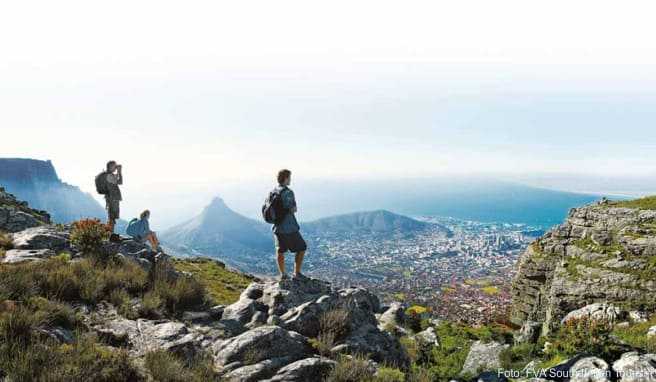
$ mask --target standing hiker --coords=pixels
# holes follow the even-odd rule
[[[280,274],[280,279],[284,280],[288,278],[285,268],[285,253],[289,251],[295,253],[295,261],[293,279],[299,279],[306,278],[301,272],[302,264],[307,246],[300,232],[300,227],[295,216],[297,209],[294,193],[289,187],[291,180],[291,171],[284,169],[279,171],[277,178],[278,185],[270,194],[265,203],[262,210],[265,221],[273,224],[273,229],[277,259],[277,263]]]
[[[96,176],[96,186],[98,193],[105,195],[106,204],[106,208],[108,215],[108,220],[107,224],[112,233],[113,238],[116,221],[120,218],[120,203],[122,199],[121,192],[119,186],[123,184],[122,167],[113,160],[106,163],[106,170]]]

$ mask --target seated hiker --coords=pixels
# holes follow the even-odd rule
[[[126,233],[137,241],[142,242],[148,241],[154,250],[161,251],[158,238],[157,239],[156,233],[150,230],[149,224],[150,210],[146,210],[141,213],[140,218],[135,218],[130,221],[127,228]]]

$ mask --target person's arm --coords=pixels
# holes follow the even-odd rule
[[[123,183],[122,170],[122,166],[119,166],[118,169],[117,179],[117,183],[118,185],[122,185]]]
[[[288,189],[286,193],[287,195],[287,205],[284,207],[290,211],[290,212],[295,213],[297,212],[297,205],[295,200],[295,196],[293,192],[293,191]]]

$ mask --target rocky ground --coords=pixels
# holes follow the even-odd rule
[[[70,227],[50,225],[46,215],[0,193],[6,202],[0,205],[1,216],[10,216],[0,222],[0,230],[11,232],[0,246],[0,351],[0,380],[31,380],[42,363],[50,369],[38,373],[53,380],[268,381],[430,381],[454,380],[501,381],[656,381],[656,327],[652,265],[656,232],[652,241],[652,219],[656,218],[655,211],[616,207],[602,204],[572,211],[566,223],[545,235],[522,257],[516,282],[514,320],[521,325],[520,331],[500,324],[475,328],[414,315],[401,302],[382,307],[375,293],[360,287],[335,288],[320,279],[284,280],[254,280],[225,305],[209,304],[200,285],[165,254],[153,252],[147,245],[126,239],[119,243],[101,242],[94,255],[81,250]],[[89,334],[94,342],[86,347],[80,345]],[[58,363],[48,363],[49,358],[62,356]],[[215,271],[195,274],[217,275]],[[41,318],[22,316],[26,312]]]

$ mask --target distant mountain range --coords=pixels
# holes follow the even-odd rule
[[[20,199],[26,201],[34,208],[48,211],[51,215],[53,222],[60,223],[67,223],[84,218],[91,217],[105,219],[106,215],[105,209],[89,194],[81,191],[78,187],[65,183],[59,178],[51,161],[46,161],[30,159],[8,158],[0,158],[0,185]],[[90,174],[90,179],[95,175]]]
[[[161,233],[160,237],[164,243],[175,255],[201,255],[219,258],[232,265],[250,272],[269,272],[273,270],[273,239],[270,225],[243,216],[230,209],[221,198],[217,197],[196,217],[180,225],[171,228]],[[335,216],[301,224],[303,233],[313,236],[324,234],[368,233],[387,234],[399,233],[410,234],[418,232],[435,225],[392,213],[384,210],[360,212]]]

